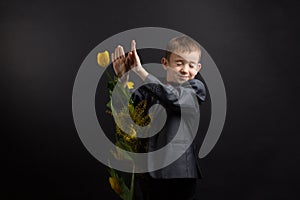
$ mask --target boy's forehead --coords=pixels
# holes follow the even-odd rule
[[[183,59],[189,62],[191,62],[198,63],[200,58],[200,53],[199,51],[185,52],[175,51],[171,53],[170,58],[177,59]]]

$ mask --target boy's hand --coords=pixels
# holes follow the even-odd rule
[[[114,71],[118,78],[121,78],[126,72],[130,70],[130,69],[127,68],[131,66],[126,66],[126,59],[124,50],[122,46],[118,45],[116,49],[115,47],[115,52],[111,54],[111,58],[113,63],[113,67]]]
[[[127,62],[127,64],[129,64],[133,70],[137,70],[140,66],[141,68],[141,62],[136,50],[136,44],[135,40],[132,40],[131,45],[131,50],[128,54],[127,59],[128,57]]]
[[[144,80],[148,74],[143,67],[142,68],[141,62],[136,50],[136,45],[135,40],[132,40],[131,46],[131,50],[125,58],[125,53],[123,47],[119,45],[118,46],[112,54],[111,57],[113,64],[113,68],[118,78],[122,78],[124,74],[130,70],[131,68],[135,72]],[[128,80],[128,74],[125,78],[125,80]]]
[[[145,80],[148,75],[148,72],[142,67],[141,62],[136,50],[136,44],[135,40],[132,40],[131,47],[131,52],[129,52],[127,58],[128,56],[128,62],[132,68],[132,70],[142,78],[142,80]]]

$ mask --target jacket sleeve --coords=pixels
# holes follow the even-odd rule
[[[202,82],[196,79],[190,80],[183,84],[177,87],[175,87],[161,83],[157,78],[150,74],[145,79],[143,87],[142,85],[144,91],[152,96],[156,97],[165,107],[174,110],[182,110],[190,112],[191,111],[195,111],[195,108],[198,108],[198,101],[202,103],[205,99],[206,93],[204,85]],[[197,102],[196,97],[198,100]]]

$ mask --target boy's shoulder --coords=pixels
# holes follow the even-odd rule
[[[185,86],[190,86],[195,89],[205,89],[204,83],[201,81],[197,79],[190,79],[192,80],[188,80],[188,81],[182,84]]]
[[[188,81],[184,83],[183,82],[183,87],[190,88],[192,88],[195,92],[195,93],[197,96],[201,101],[205,101],[206,95],[206,91],[205,86],[203,82],[197,79],[193,79]]]

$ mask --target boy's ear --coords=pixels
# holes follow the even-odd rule
[[[198,63],[197,68],[197,72],[199,72],[202,66],[200,63]]]
[[[161,60],[161,64],[162,64],[164,69],[167,70],[168,61],[167,60],[164,56]]]

